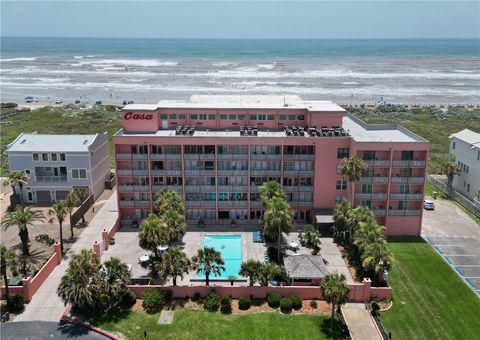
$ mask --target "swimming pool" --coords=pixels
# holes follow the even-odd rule
[[[225,271],[219,276],[210,275],[210,280],[219,279],[227,279],[227,277],[232,275],[238,278],[240,277],[239,272],[242,261],[242,241],[240,235],[208,235],[203,238],[203,247],[211,247],[220,252],[225,264]],[[204,279],[205,277],[203,272],[198,274],[198,278]]]

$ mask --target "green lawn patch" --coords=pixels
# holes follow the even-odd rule
[[[157,325],[159,313],[153,314],[131,311],[105,317],[91,321],[92,324],[110,332],[120,332],[130,339],[138,339],[143,338],[144,329],[147,331],[147,339],[293,339],[326,339],[341,338],[340,336],[334,337],[330,334],[330,318],[323,316],[301,315],[284,315],[278,312],[268,312],[255,314],[233,315],[225,315],[218,312],[214,313],[203,311],[181,309],[175,311],[173,323],[169,325]]]
[[[390,310],[381,313],[381,319],[387,331],[392,333],[394,339],[463,339],[478,339],[480,327],[480,299],[460,278],[453,270],[435,251],[432,247],[419,237],[389,237],[389,247],[395,258],[394,264],[388,280],[393,290],[393,306]]]

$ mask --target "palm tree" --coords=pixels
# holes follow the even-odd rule
[[[339,242],[344,245],[348,243],[348,221],[350,220],[350,216],[352,212],[352,207],[349,201],[342,201],[337,203],[333,213],[333,218],[335,223],[333,232],[336,242]]]
[[[74,234],[73,227],[74,227],[71,222],[72,212],[75,206],[77,199],[71,192],[63,201],[69,215],[70,225],[71,236],[69,237],[72,239],[74,238]]]
[[[76,266],[80,267],[84,269],[87,275],[91,276],[95,275],[98,271],[100,267],[100,260],[96,254],[94,253],[92,249],[83,249],[78,253],[73,255],[70,261],[69,266]]]
[[[286,195],[282,190],[281,186],[280,185],[277,181],[270,181],[262,184],[259,189],[260,193],[260,197],[263,203],[264,207],[266,207],[268,202],[273,198],[275,197],[282,198],[286,200]]]
[[[349,246],[352,244],[355,232],[360,227],[360,223],[372,222],[373,223],[375,222],[375,218],[373,212],[368,207],[364,206],[358,206],[360,207],[353,208],[349,217],[347,221],[349,233]]]
[[[63,253],[64,248],[63,239],[63,223],[65,220],[65,218],[69,212],[69,208],[64,200],[60,200],[52,205],[53,206],[49,209],[48,214],[50,218],[49,222],[52,223],[55,219],[58,221],[59,225],[59,236],[60,240],[61,252]]]
[[[177,192],[173,190],[168,188],[164,188],[157,193],[155,200],[155,207],[158,212],[160,216],[166,212],[173,210],[179,214],[183,215],[184,211],[183,201],[181,196]]]
[[[130,274],[128,268],[126,264],[121,262],[119,258],[111,257],[110,259],[104,262],[99,271],[99,283],[103,292],[105,292],[109,297],[109,305],[113,307],[114,301],[118,301],[118,298],[126,292],[128,291],[128,285],[130,281]]]
[[[0,270],[5,286],[5,296],[7,303],[10,299],[8,283],[7,270],[9,268],[13,268],[17,266],[16,259],[17,257],[15,251],[6,247],[4,244],[0,244]]]
[[[168,210],[162,214],[161,219],[163,224],[166,228],[166,232],[168,236],[168,241],[167,243],[170,247],[174,243],[180,241],[186,233],[186,225],[184,217],[182,214],[180,214],[173,210]]]
[[[4,230],[6,230],[10,227],[14,225],[18,226],[19,230],[19,236],[21,240],[22,246],[22,251],[23,255],[28,256],[30,255],[29,250],[29,237],[28,226],[33,225],[33,222],[38,221],[44,221],[44,214],[40,211],[34,210],[30,207],[18,206],[14,211],[7,213],[2,223]]]
[[[166,227],[164,227],[164,222],[158,216],[154,214],[150,214],[142,223],[141,228],[139,235],[139,245],[144,249],[148,250],[153,251],[156,262],[159,259],[157,246],[165,244],[168,242],[168,236],[166,233]]]
[[[250,286],[254,285],[258,279],[259,274],[262,267],[262,262],[256,260],[250,259],[245,262],[242,263],[240,268],[239,275],[249,278],[249,282]]]
[[[288,234],[293,228],[293,212],[289,205],[287,201],[282,198],[278,197],[273,197],[267,204],[267,208],[264,213],[263,218],[263,230],[264,234],[277,238],[278,246],[277,244],[278,259],[280,260],[281,251],[282,235],[284,232]]]
[[[453,181],[455,175],[460,175],[461,171],[461,169],[459,165],[453,162],[448,162],[444,164],[442,168],[442,172],[447,176],[447,187],[451,193]]]
[[[350,183],[349,187],[350,195],[350,201],[353,206],[354,202],[354,182],[359,180],[367,170],[367,165],[359,157],[353,156],[349,156],[348,158],[344,158],[341,163],[342,167],[342,171],[341,172],[342,176],[346,176]]]
[[[210,285],[209,284],[209,280],[210,274],[214,274],[215,276],[219,276],[223,270],[225,271],[224,261],[222,257],[221,258],[221,253],[217,251],[214,248],[206,247],[202,249],[198,249],[197,255],[192,258],[192,262],[194,263],[194,268],[198,273],[203,272],[205,276],[206,286]]]
[[[382,275],[385,270],[389,270],[393,261],[393,257],[390,251],[389,251],[385,242],[375,242],[377,243],[370,244],[363,252],[361,257],[363,269],[367,272],[370,272],[374,274],[375,279],[377,279]]]
[[[174,247],[168,249],[162,253],[161,258],[159,265],[159,270],[164,278],[171,277],[174,285],[175,287],[177,283],[177,277],[184,278],[184,274],[188,274],[192,266],[191,262],[184,252],[182,252],[178,247]]]
[[[23,199],[23,185],[27,183],[28,181],[28,176],[25,171],[21,171],[17,172],[14,172],[10,173],[7,179],[3,184],[6,185],[10,185],[12,189],[14,195],[17,196],[16,190],[16,186],[18,185],[20,190],[20,203],[22,203]]]
[[[283,277],[284,275],[283,276],[284,269],[280,267],[277,264],[270,262],[266,263],[262,263],[258,275],[258,279],[261,286],[268,286],[269,284],[274,278],[279,277]]]
[[[69,194],[72,195],[75,199],[75,203],[80,202],[80,204],[84,202],[87,197],[89,196],[89,192],[88,188],[82,187],[77,187],[73,189],[73,191]],[[82,215],[82,224],[85,224],[85,217],[86,216]]]
[[[24,277],[28,277],[28,272],[30,271],[32,263],[34,262],[30,256],[20,255],[18,259],[18,266],[23,276]]]
[[[331,303],[332,307],[331,313],[332,331],[333,333],[334,325],[335,308],[347,302],[349,297],[350,288],[346,282],[346,277],[342,274],[336,272],[327,274],[322,280],[320,284],[321,289],[323,298],[329,303]]]
[[[377,243],[386,243],[385,236],[385,227],[379,225],[374,221],[369,221],[365,222],[360,222],[360,225],[354,236],[353,244],[355,244],[362,253],[366,249],[371,245]]]

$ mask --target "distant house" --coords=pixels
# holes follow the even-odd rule
[[[28,182],[23,188],[23,202],[46,206],[64,198],[76,187],[83,187],[88,188],[89,192],[94,194],[95,199],[102,193],[105,187],[105,181],[110,176],[108,138],[107,133],[92,135],[44,135],[36,133],[29,134],[21,133],[7,148],[10,172],[25,171],[29,176]]]
[[[461,167],[461,174],[458,176],[454,176],[452,185],[453,189],[467,197],[473,199],[480,194],[480,133],[475,132],[468,129],[465,129],[450,136],[450,154],[454,156],[455,162]]]
[[[295,255],[293,256],[288,256],[284,258],[284,266],[290,281],[290,285],[318,285],[319,283],[328,273],[327,269],[323,261],[323,258],[319,255]]]

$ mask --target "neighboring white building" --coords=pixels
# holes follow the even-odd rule
[[[9,160],[9,167],[11,172],[24,171],[28,174],[29,179],[27,184],[23,186],[23,202],[46,206],[66,197],[71,190],[76,187],[87,187],[90,193],[94,194],[95,199],[102,193],[105,187],[105,180],[109,179],[110,170],[109,163],[109,156],[108,137],[107,133],[92,135],[44,135],[35,133],[29,134],[21,134],[11,143],[6,147]]]
[[[454,156],[455,162],[459,165],[462,170],[460,175],[454,177],[453,183],[452,185],[453,189],[471,199],[476,198],[480,191],[480,133],[475,132],[468,129],[465,129],[450,136],[450,154]]]

